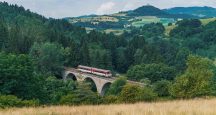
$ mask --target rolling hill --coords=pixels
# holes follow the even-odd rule
[[[121,33],[121,31],[131,29],[129,28],[136,27],[140,27],[146,24],[152,23],[154,22],[155,23],[159,22],[165,24],[163,25],[168,25],[168,23],[173,23],[177,21],[178,19],[191,18],[198,18],[196,17],[191,15],[185,14],[170,14],[160,9],[150,5],[146,5],[138,8],[134,10],[126,11],[113,14],[109,15],[94,15],[84,16],[69,18],[64,18],[67,20],[71,23],[78,26],[85,27],[88,31],[95,29],[100,30],[104,30],[107,32],[116,32]]]
[[[203,7],[176,7],[168,9],[166,9],[162,10],[168,12],[166,13],[175,14],[187,14],[200,17],[201,18],[207,18],[216,17],[216,8],[214,8],[205,6]]]
[[[164,9],[162,10],[153,6],[149,5],[145,5],[136,9],[128,11],[121,12],[109,15],[87,15],[78,17],[66,18],[64,18],[74,25],[84,27],[89,31],[94,30],[92,29],[100,30],[104,31],[108,33],[113,32],[116,34],[120,34],[125,30],[130,30],[130,28],[139,27],[143,26],[146,24],[153,23],[157,23],[159,22],[166,26],[170,23],[174,23],[179,20],[183,19],[200,18],[205,18],[214,17],[216,16],[216,12],[215,8],[207,7],[177,7],[168,9]]]
[[[155,7],[150,5],[146,5],[138,8],[134,10],[126,11],[113,14],[109,15],[87,15],[78,17],[66,18],[65,19],[69,21],[71,23],[77,26],[85,27],[88,31],[90,31],[94,29],[101,30],[103,30],[108,33],[113,32],[116,34],[120,34],[124,31],[122,30],[130,30],[130,28],[136,27],[140,27],[150,23],[157,23],[159,22],[164,24],[162,25],[167,25],[170,23],[174,23],[178,20],[180,19],[191,18],[199,18],[197,17],[192,15],[186,14],[171,14],[167,12]]]

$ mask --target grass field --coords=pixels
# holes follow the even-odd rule
[[[216,18],[210,18],[206,19],[201,19],[202,24],[205,25],[209,23],[210,22],[216,21]]]
[[[128,104],[114,105],[110,105],[90,106],[80,106],[76,107],[62,106],[57,106],[40,108],[15,108],[3,110],[0,110],[0,115],[216,115],[216,99],[198,99],[194,100],[189,100],[171,101],[167,102],[147,103]]]
[[[173,26],[165,26],[165,35],[168,36],[169,36],[169,34],[171,31],[172,30],[177,26],[175,25],[171,25]]]

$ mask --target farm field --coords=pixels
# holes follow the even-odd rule
[[[201,19],[202,24],[205,25],[209,23],[210,22],[212,22],[216,20],[216,18],[209,18],[207,19]]]
[[[188,100],[170,101],[166,102],[148,103],[127,104],[113,105],[109,105],[89,106],[79,106],[75,107],[63,106],[41,107],[35,108],[15,108],[3,110],[0,110],[0,115],[215,115],[216,113],[216,99],[197,99],[195,100]]]

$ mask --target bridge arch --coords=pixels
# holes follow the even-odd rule
[[[66,79],[71,79],[69,80],[77,81],[78,80],[75,74],[72,73],[68,73],[66,77]]]
[[[105,83],[102,87],[101,91],[101,95],[104,96],[106,94],[110,87],[112,83],[110,82]]]
[[[96,89],[98,88],[96,82],[94,81],[95,80],[90,77],[86,77],[84,80],[84,82],[90,83],[89,84],[90,86],[92,91],[95,92],[99,91]]]

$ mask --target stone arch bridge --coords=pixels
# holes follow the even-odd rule
[[[89,80],[93,81],[93,82],[95,85],[97,89],[97,91],[100,95],[104,95],[105,92],[107,88],[108,87],[117,79],[112,77],[110,78],[102,77],[95,75],[81,72],[74,68],[65,68],[65,70],[63,74],[63,79],[65,80],[70,79],[74,79],[72,80],[80,82],[82,81]],[[128,80],[127,82],[132,84],[143,85],[142,83],[138,82],[130,81]]]

